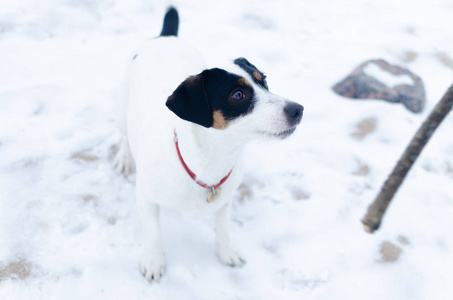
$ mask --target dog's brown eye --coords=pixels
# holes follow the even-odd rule
[[[245,93],[240,90],[235,91],[232,95],[231,98],[237,101],[239,101],[245,98]]]

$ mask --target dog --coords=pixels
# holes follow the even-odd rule
[[[303,106],[271,93],[268,87],[265,75],[245,58],[237,58],[224,68],[206,68],[200,53],[177,37],[179,19],[177,10],[173,6],[167,10],[160,36],[150,40],[135,54],[128,65],[122,126],[123,138],[114,163],[117,172],[129,173],[136,170],[136,198],[145,238],[144,250],[139,269],[148,281],[159,281],[165,272],[166,266],[159,223],[159,207],[163,206],[203,216],[215,216],[216,247],[218,256],[222,263],[232,266],[242,266],[245,262],[231,241],[229,230],[230,209],[234,194],[240,184],[243,172],[243,151],[246,144],[253,139],[277,140],[286,138],[294,132],[303,115]]]

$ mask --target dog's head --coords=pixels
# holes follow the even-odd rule
[[[208,128],[212,127],[219,130],[230,130],[239,136],[250,138],[258,136],[284,138],[292,134],[301,120],[303,112],[303,106],[285,99],[270,92],[264,74],[244,58],[237,58],[229,71],[217,68],[205,70],[199,74],[188,78],[180,84],[166,102],[167,107],[182,119],[201,125]]]

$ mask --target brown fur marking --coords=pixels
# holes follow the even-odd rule
[[[239,77],[238,83],[243,86],[251,86],[250,84],[245,78],[241,77],[240,79]]]
[[[256,70],[254,71],[253,72],[253,76],[254,76],[256,80],[261,81],[262,81],[262,75]]]
[[[214,128],[219,129],[225,129],[227,124],[226,125],[226,121],[221,111],[219,110],[215,111],[214,110],[213,117],[213,121],[214,119],[213,126]]]

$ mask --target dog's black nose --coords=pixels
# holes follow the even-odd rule
[[[292,102],[290,102],[285,106],[284,111],[291,126],[293,126],[299,124],[301,120],[303,113],[304,108],[302,105]]]

